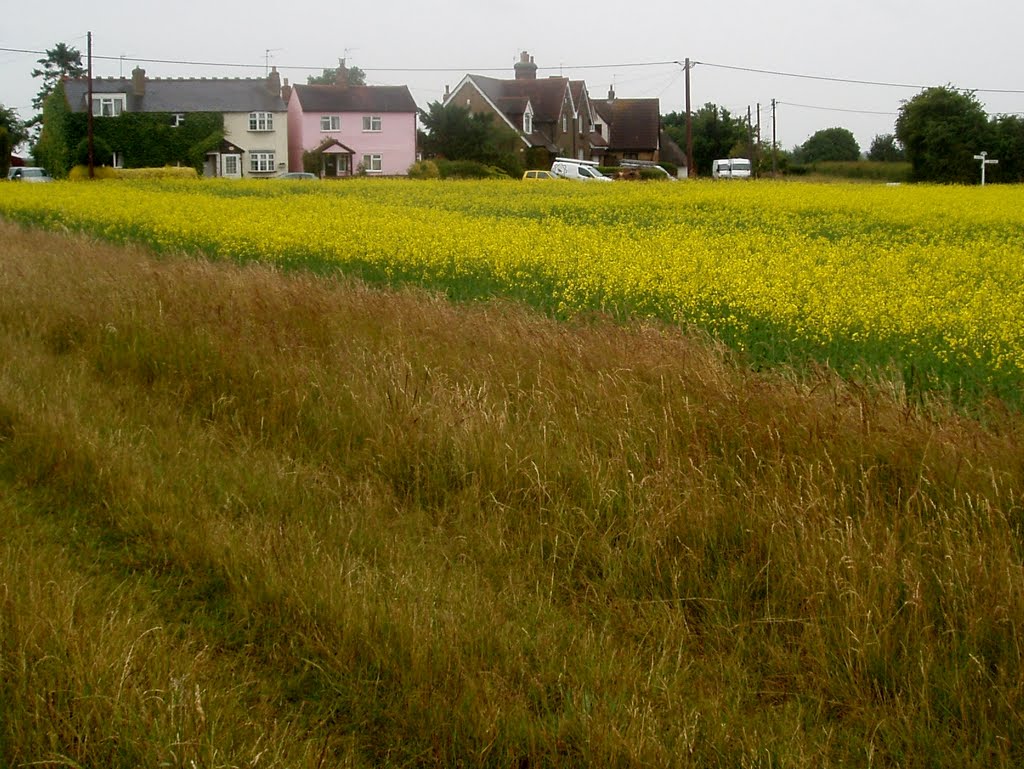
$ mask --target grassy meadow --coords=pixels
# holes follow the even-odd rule
[[[0,765],[14,767],[700,767],[1012,767],[1024,765],[1024,424],[1020,411],[993,399],[984,424],[936,398],[924,407],[896,380],[887,389],[843,379],[826,366],[758,371],[722,344],[654,318],[612,323],[587,312],[559,320],[507,299],[459,304],[424,289],[374,287],[338,274],[180,255],[165,231],[115,232],[116,216],[88,228],[63,217],[52,234],[0,219],[0,703]],[[1010,224],[970,242],[1010,240]],[[375,258],[358,232],[352,237],[365,265]]]

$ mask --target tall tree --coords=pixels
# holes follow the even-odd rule
[[[903,147],[899,143],[894,134],[888,133],[874,136],[867,156],[869,160],[883,162],[895,162],[904,161],[906,157]]]
[[[860,148],[853,134],[848,129],[837,127],[819,130],[806,140],[797,153],[799,162],[808,163],[834,161],[854,161],[860,158]]]
[[[984,108],[972,92],[961,91],[950,86],[928,88],[901,105],[896,122],[896,136],[905,148],[907,158],[912,164],[911,176],[914,181],[969,183],[977,183],[980,179],[979,169],[973,155],[987,148],[990,137],[990,128]]]
[[[77,49],[62,42],[56,44],[54,48],[46,50],[46,57],[36,60],[43,67],[32,70],[32,77],[41,77],[43,81],[39,91],[32,103],[35,109],[41,111],[46,99],[63,77],[77,78],[85,76],[86,69],[82,62],[82,55]]]
[[[361,86],[366,85],[366,77],[365,72],[358,67],[347,67],[345,64],[345,59],[339,59],[339,67],[335,68],[325,68],[321,75],[311,75],[307,77],[307,84],[312,85],[336,85],[339,69],[345,69],[347,84],[351,86]]]
[[[64,178],[70,169],[71,157],[68,142],[68,122],[70,114],[63,83],[59,81],[44,102],[41,121],[41,130],[32,151],[36,164],[43,167],[55,178]]]
[[[429,156],[440,157],[450,160],[471,160],[501,167],[513,176],[521,172],[521,165],[514,152],[521,143],[518,134],[505,126],[496,124],[491,113],[471,113],[469,109],[452,103],[446,106],[438,102],[431,102],[428,111],[420,111],[420,121],[426,130],[421,139],[424,153]]]

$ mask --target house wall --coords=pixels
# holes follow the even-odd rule
[[[296,107],[289,106],[290,126],[294,123],[298,128],[290,144],[289,164],[290,170],[302,170],[302,153],[317,148],[326,138],[333,138],[353,150],[353,170],[360,165],[364,154],[381,154],[383,175],[405,175],[416,158],[416,113],[396,113],[392,112],[372,113],[355,112],[333,113],[303,113],[297,104],[297,97],[293,95],[292,100]],[[321,116],[341,114],[341,130],[325,132],[321,130]],[[381,131],[363,131],[363,116],[380,115]]]
[[[288,116],[286,112],[273,112],[273,131],[262,131],[254,132],[249,130],[249,112],[244,113],[226,113],[224,117],[225,138],[244,149],[242,160],[242,177],[265,178],[284,171],[288,166]],[[249,153],[254,151],[270,151],[275,153],[275,168],[273,172],[256,174],[250,173]]]

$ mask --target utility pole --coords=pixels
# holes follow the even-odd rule
[[[986,180],[986,166],[1000,163],[998,159],[987,159],[987,151],[982,151],[981,153],[973,156],[974,159],[980,161],[981,167],[981,186],[985,186]]]
[[[772,177],[775,178],[777,170],[777,151],[776,128],[776,100],[773,98],[771,102],[772,137]]]
[[[88,150],[88,175],[91,180],[95,177],[94,165],[94,128],[93,79],[92,56],[92,34],[90,30],[87,34],[88,97],[87,120]]]
[[[687,170],[687,178],[696,178],[696,169],[694,168],[693,155],[692,116],[691,109],[690,86],[690,60],[687,56],[685,60],[685,100],[686,122],[686,148]]]
[[[748,105],[747,112],[747,124],[748,144],[748,148],[751,159],[753,156],[753,132],[751,110],[750,104]]]
[[[755,174],[757,174],[759,170],[759,158],[761,147],[761,104],[757,102],[756,109],[756,138],[754,154],[754,164]]]

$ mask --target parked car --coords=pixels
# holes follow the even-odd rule
[[[6,178],[10,181],[21,181],[33,183],[39,183],[52,182],[53,178],[48,173],[45,169],[38,167],[11,167]]]
[[[569,158],[556,158],[551,168],[551,172],[555,177],[583,181],[598,181],[609,182],[614,181],[609,177],[605,176],[598,170],[596,162],[580,160]]]
[[[522,180],[551,180],[556,178],[550,171],[544,170],[527,170],[523,175]]]
[[[315,180],[318,178],[315,174],[307,172],[284,172],[273,178],[288,180]]]

